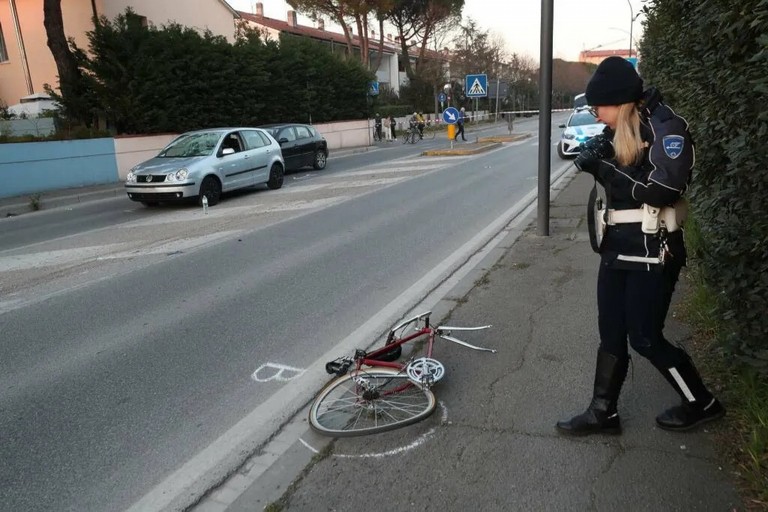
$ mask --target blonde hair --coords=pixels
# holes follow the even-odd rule
[[[626,166],[636,164],[642,159],[644,144],[640,132],[640,118],[637,106],[633,103],[627,103],[619,105],[619,109],[613,143],[615,149],[616,159],[620,165]]]

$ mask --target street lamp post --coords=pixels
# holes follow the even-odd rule
[[[629,50],[629,58],[633,57],[632,56],[632,35],[634,20],[634,10],[633,8],[630,0],[627,0],[630,7],[630,16],[631,20],[630,25],[630,29]]]

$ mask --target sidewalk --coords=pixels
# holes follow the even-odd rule
[[[718,460],[712,438],[705,429],[683,434],[663,431],[655,427],[654,416],[679,398],[650,364],[636,355],[619,404],[625,430],[622,436],[595,436],[573,439],[557,435],[553,426],[557,420],[582,411],[590,401],[597,343],[595,292],[598,258],[590,249],[586,230],[585,205],[591,183],[589,176],[579,175],[553,200],[550,237],[536,236],[534,221],[516,242],[501,242],[505,252],[499,261],[486,261],[487,272],[470,291],[454,294],[450,325],[494,325],[491,330],[464,336],[470,342],[498,349],[498,354],[480,353],[441,342],[434,354],[446,367],[446,378],[434,389],[440,404],[434,415],[422,423],[379,435],[328,441],[307,430],[301,440],[320,452],[287,490],[273,485],[271,494],[284,495],[272,510],[305,511],[353,511],[371,509],[382,511],[620,511],[723,511],[743,509],[730,479],[731,469]],[[274,498],[266,497],[263,485],[252,484],[225,510],[232,511],[262,511]],[[674,305],[666,324],[669,339],[684,342],[691,333],[674,318]]]

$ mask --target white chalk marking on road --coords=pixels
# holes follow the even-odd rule
[[[254,381],[263,383],[272,381],[287,382],[303,375],[307,370],[280,364],[268,362],[257,368],[251,376]],[[273,372],[271,375],[263,375],[267,369]]]
[[[354,459],[373,458],[382,458],[402,454],[417,448],[427,442],[436,433],[437,427],[432,427],[426,432],[422,434],[412,442],[406,445],[402,446],[382,452],[357,454],[341,454],[333,453],[332,456],[338,458]],[[438,403],[442,410],[440,426],[447,424],[448,413],[447,408],[441,400]],[[302,438],[298,440],[308,449],[317,455],[319,451],[313,447]]]

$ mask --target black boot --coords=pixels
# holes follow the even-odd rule
[[[568,420],[559,421],[556,425],[557,430],[563,434],[578,436],[600,433],[613,434],[621,434],[620,420],[617,409],[618,397],[628,369],[628,355],[621,359],[600,349],[598,353],[592,402],[585,412]]]
[[[682,399],[682,403],[667,410],[655,418],[658,426],[666,430],[683,431],[691,429],[704,423],[718,419],[724,416],[726,411],[722,405],[705,387],[702,380],[689,356],[683,352],[683,356],[679,364],[668,368],[659,368],[662,374],[680,395]]]

